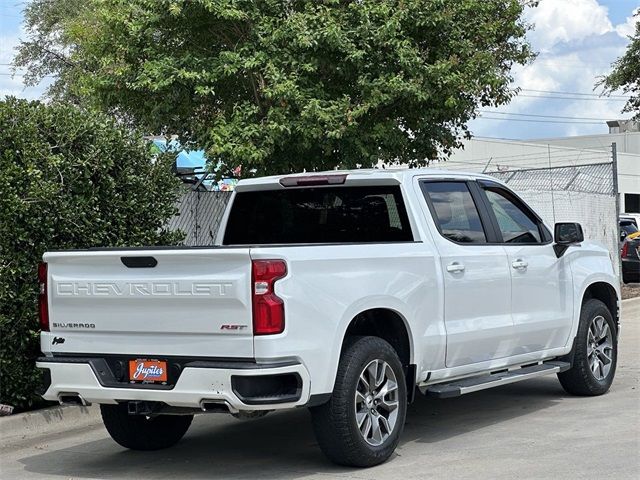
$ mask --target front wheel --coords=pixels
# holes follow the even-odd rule
[[[177,443],[187,431],[193,419],[193,415],[160,415],[149,417],[142,415],[129,415],[126,404],[110,405],[100,405],[103,422],[110,436],[121,446],[134,450],[157,450],[170,447]]]
[[[596,299],[588,299],[583,304],[574,348],[572,368],[557,375],[564,390],[573,395],[593,396],[602,395],[608,391],[614,379],[617,361],[617,335],[616,326],[611,313],[604,303]]]
[[[356,337],[349,340],[341,356],[332,398],[325,404],[311,409],[314,430],[320,447],[327,457],[334,462],[343,465],[359,467],[370,467],[386,461],[395,450],[404,425],[407,406],[406,384],[403,368],[396,352],[390,344],[377,337]]]

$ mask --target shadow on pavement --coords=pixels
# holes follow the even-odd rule
[[[338,467],[327,461],[318,448],[314,438],[310,420],[306,408],[269,415],[261,419],[241,421],[226,417],[208,416],[197,418],[187,436],[175,447],[158,452],[136,452],[125,450],[109,439],[98,440],[19,459],[28,472],[69,477],[106,478],[216,478],[295,479],[315,473],[338,476],[356,473],[353,469]],[[451,399],[441,400],[417,396],[416,402],[410,406],[405,429],[399,449],[399,455],[411,455],[409,443],[431,444],[417,447],[424,456],[432,446],[467,433],[513,420],[554,406],[565,395],[554,376],[521,383]]]

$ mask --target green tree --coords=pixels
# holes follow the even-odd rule
[[[604,86],[606,94],[621,89],[626,94],[632,95],[623,108],[622,113],[634,113],[634,120],[640,120],[640,20],[635,23],[635,32],[627,49],[624,55],[617,60],[613,65],[613,71],[601,80],[598,85]],[[640,19],[640,12],[636,12],[635,17]]]
[[[210,159],[229,168],[239,165],[258,174],[374,165],[380,160],[390,163],[422,164],[457,145],[477,107],[506,104],[515,93],[509,88],[511,66],[528,62],[533,56],[524,36],[528,28],[522,18],[524,6],[535,2],[523,0],[138,0],[33,0],[26,9],[27,40],[21,46],[15,65],[29,68],[31,82],[48,74],[59,75],[50,92],[54,97],[65,98],[99,108],[154,133],[171,133],[205,148]]]
[[[140,135],[117,126],[114,121],[102,115],[90,114],[68,106],[53,106],[9,98],[0,102],[0,339],[0,402],[26,408],[39,398],[35,394],[38,377],[34,362],[39,353],[37,309],[37,265],[46,250],[110,246],[138,246],[176,243],[180,236],[163,228],[167,219],[172,215],[180,184],[171,171],[171,158],[165,157],[151,158],[148,145],[143,142]]]

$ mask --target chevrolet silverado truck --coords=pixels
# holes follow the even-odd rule
[[[557,223],[553,235],[542,219],[505,185],[488,176],[427,169],[336,171],[241,180],[232,195],[213,247],[94,249],[45,253],[39,272],[42,357],[36,363],[44,372],[43,398],[66,404],[99,404],[107,432],[122,446],[136,450],[152,450],[173,446],[187,431],[195,413],[222,412],[241,417],[257,417],[274,410],[308,407],[320,448],[335,463],[364,467],[382,463],[393,454],[402,432],[408,405],[416,392],[444,399],[554,373],[567,393],[585,396],[605,394],[612,383],[616,368],[619,322],[619,282],[607,250],[586,240],[578,223]]]

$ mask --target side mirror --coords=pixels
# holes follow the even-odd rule
[[[621,242],[624,241],[628,234],[627,233],[625,230],[620,230],[620,240]]]
[[[584,239],[583,229],[579,223],[570,223],[555,223],[554,234],[555,243],[554,248],[557,258],[561,257],[570,245],[581,243]]]

